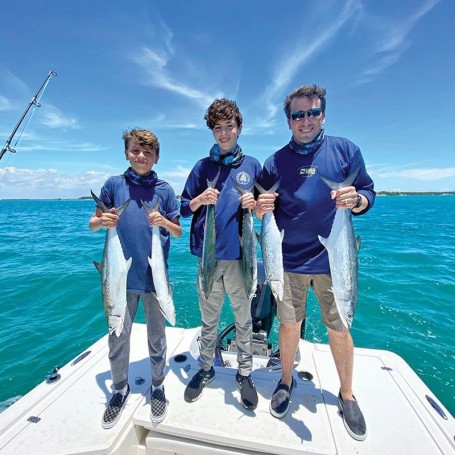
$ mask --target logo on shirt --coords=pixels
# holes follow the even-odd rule
[[[304,166],[299,169],[299,173],[301,176],[308,177],[314,176],[316,174],[317,168],[316,166]]]
[[[248,173],[247,173],[243,171],[237,174],[235,178],[236,178],[237,183],[238,183],[241,185],[247,185],[251,182],[251,178]]]

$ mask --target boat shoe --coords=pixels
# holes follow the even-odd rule
[[[125,395],[119,392],[115,392],[110,401],[104,413],[102,421],[102,428],[106,429],[110,429],[116,424],[119,419],[131,392],[128,384],[127,391]]]
[[[165,396],[164,390],[164,386],[162,387],[158,387],[154,388],[151,394],[151,421],[154,423],[158,423],[163,421],[166,416],[167,412],[167,402]]]
[[[187,386],[184,393],[184,397],[185,401],[190,402],[194,402],[200,397],[205,386],[213,380],[215,376],[215,371],[212,366],[208,371],[201,369],[195,374]]]
[[[358,441],[362,441],[366,439],[367,434],[366,423],[363,415],[359,407],[356,399],[352,400],[343,400],[342,396],[340,391],[338,395],[338,406],[346,429],[350,436]]]
[[[245,376],[240,375],[238,371],[236,374],[236,380],[238,388],[240,392],[241,402],[243,406],[247,409],[256,409],[258,402],[258,395],[255,386],[251,377],[251,375]]]
[[[281,382],[281,378],[275,390],[274,391],[271,399],[269,408],[270,412],[274,417],[281,418],[285,416],[289,409],[290,400],[292,392],[295,387],[295,382],[293,378],[292,379],[291,388]]]

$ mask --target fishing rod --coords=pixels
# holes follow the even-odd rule
[[[56,72],[51,70],[37,92],[32,98],[30,102],[25,111],[18,122],[10,136],[6,142],[0,153],[0,161],[7,151],[13,153],[17,153],[10,145],[16,133],[27,114],[31,107],[33,106],[37,107],[41,107],[39,100],[45,89],[52,76],[57,76]]]

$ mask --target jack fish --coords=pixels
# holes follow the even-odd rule
[[[116,228],[108,228],[106,233],[103,257],[101,264],[95,261],[93,261],[96,268],[101,274],[102,291],[104,308],[108,323],[109,335],[115,333],[118,338],[123,329],[124,319],[127,303],[127,276],[132,262],[132,258],[125,260],[124,254],[121,245]],[[99,209],[106,213],[110,211],[98,197],[91,190],[91,194]],[[120,216],[123,211],[130,203],[129,199],[116,209],[115,213]]]
[[[256,292],[257,284],[257,246],[256,233],[254,227],[254,223],[251,209],[243,209],[242,234],[240,241],[242,252],[242,271],[247,295],[250,300],[253,298]],[[252,192],[253,185],[246,190],[239,186],[234,179],[234,183],[238,191],[242,194]]]
[[[325,238],[318,236],[320,241],[328,251],[330,270],[332,279],[332,289],[339,314],[345,327],[350,328],[352,324],[358,300],[358,251],[360,247],[360,238],[355,236],[351,212],[349,209],[341,209],[337,208],[331,229],[329,237]],[[343,182],[339,183],[332,181],[321,175],[321,178],[331,190],[335,190],[352,185],[360,169],[356,168],[352,174]]]
[[[200,288],[203,294],[204,299],[207,300],[211,292],[213,286],[216,266],[217,265],[216,254],[216,239],[215,216],[215,209],[213,204],[209,204],[206,209],[206,217],[205,221],[202,258],[200,280]],[[207,184],[209,188],[215,188],[217,182],[220,174],[220,169],[212,182],[207,179]]]
[[[161,312],[167,321],[174,327],[176,320],[175,308],[173,301],[173,291],[172,287],[169,283],[168,271],[165,260],[163,248],[161,240],[160,228],[157,226],[153,226],[152,231],[152,238],[151,255],[148,259],[151,268],[154,286],[156,295],[159,302]],[[153,210],[148,204],[141,200],[142,205],[148,214],[159,210],[159,199]]]
[[[282,250],[282,242],[284,235],[284,231],[279,232],[273,212],[268,212],[263,216],[260,237],[260,241],[266,277],[276,300],[282,301],[283,297],[284,278],[284,274]],[[274,193],[280,184],[280,179],[267,191],[256,182],[255,185],[261,194],[270,194]]]

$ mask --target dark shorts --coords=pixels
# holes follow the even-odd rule
[[[309,286],[311,286],[317,298],[321,312],[321,318],[324,325],[329,328],[340,332],[346,330],[337,309],[333,293],[331,290],[332,286],[331,276],[328,274],[317,274],[313,275],[284,272],[284,288],[283,301],[277,302],[277,318],[282,323],[293,323],[300,322],[306,318],[306,313],[307,299]]]

